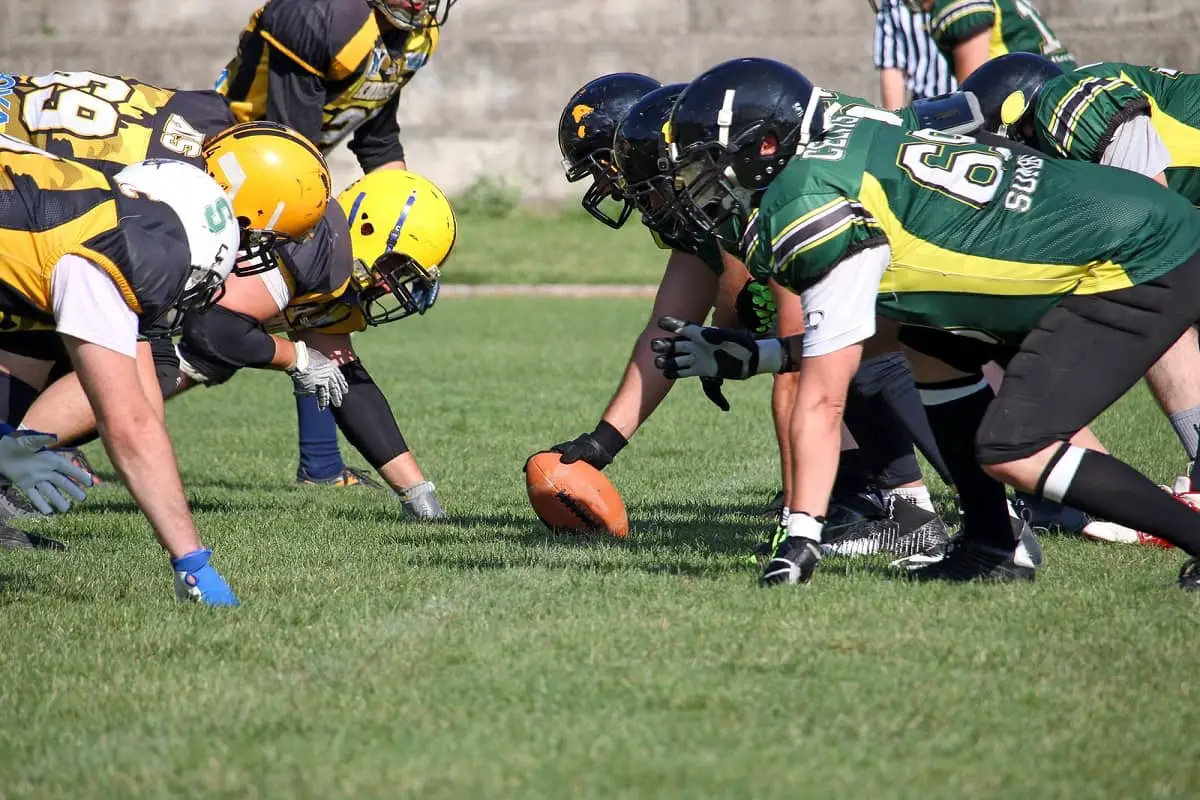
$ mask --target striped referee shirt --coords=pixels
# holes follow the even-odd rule
[[[874,61],[877,69],[894,68],[904,71],[907,87],[913,100],[940,95],[957,90],[957,86],[951,65],[941,54],[927,30],[929,15],[925,13],[914,13],[903,3],[896,0],[883,0],[881,10],[877,13],[874,42]]]

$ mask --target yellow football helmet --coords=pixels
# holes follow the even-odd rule
[[[379,169],[363,177],[336,198],[347,216],[355,262],[348,292],[352,295],[369,325],[378,325],[428,311],[437,299],[441,270],[450,255],[456,240],[456,219],[449,201],[433,183],[414,173],[398,169]]]
[[[229,195],[234,212],[242,228],[242,242],[235,274],[250,275],[270,270],[278,264],[274,249],[283,242],[304,239],[323,216],[331,196],[331,179],[325,160],[316,147],[296,131],[277,123],[254,121],[235,125],[206,140],[202,153],[205,168]]]

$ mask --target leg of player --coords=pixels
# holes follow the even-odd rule
[[[988,411],[976,439],[977,456],[984,469],[999,480],[1127,526],[1162,537],[1194,557],[1200,557],[1200,514],[1161,490],[1141,473],[1111,456],[1069,444],[1067,440],[1128,390],[1200,315],[1200,253],[1159,278],[1128,288],[1094,295],[1070,297],[1046,314],[1009,364],[1001,391]],[[1180,581],[1187,588],[1200,588],[1200,576],[1186,569]]]
[[[401,433],[387,400],[354,352],[349,334],[324,334],[307,331],[297,333],[295,337],[338,364],[350,387],[340,406],[332,409],[333,418],[347,439],[394,491],[407,513],[421,519],[443,518],[445,514],[436,497],[434,484],[425,478]]]
[[[1200,345],[1195,327],[1189,327],[1185,333],[1146,374],[1146,381],[1161,408],[1168,416],[1190,463],[1196,462],[1200,441]],[[1187,502],[1200,506],[1200,484],[1192,484],[1193,480],[1200,482],[1200,474],[1194,475],[1189,469],[1189,474],[1175,480],[1174,492]]]
[[[612,461],[645,420],[652,414],[674,385],[654,364],[655,355],[650,346],[651,340],[663,334],[656,321],[663,315],[687,319],[704,319],[716,299],[718,278],[697,256],[673,249],[657,292],[650,318],[635,343],[621,381],[595,429],[572,440],[554,445],[552,449],[563,454],[563,462],[582,460],[601,470]]]

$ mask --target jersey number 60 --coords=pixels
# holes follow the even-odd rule
[[[1000,154],[968,137],[943,133],[933,130],[923,130],[910,133],[911,137],[921,140],[901,145],[896,163],[915,183],[975,208],[981,208],[994,199],[1004,173],[1004,159]]]

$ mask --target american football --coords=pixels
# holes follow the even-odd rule
[[[604,532],[621,540],[628,535],[628,517],[622,498],[610,481],[599,471],[583,460],[563,465],[559,453],[543,452],[531,456],[525,464],[526,486],[531,504],[539,519],[552,530],[592,533]]]

